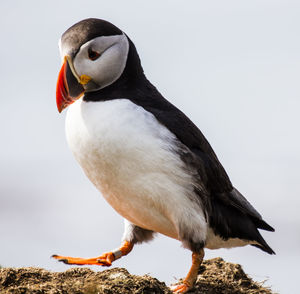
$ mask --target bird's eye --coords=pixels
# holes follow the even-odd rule
[[[96,51],[95,51],[91,49],[88,50],[88,55],[89,59],[93,61],[99,58],[101,54]]]

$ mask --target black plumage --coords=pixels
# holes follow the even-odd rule
[[[83,44],[97,37],[102,36],[121,35],[122,31],[118,28],[112,24],[106,21],[98,19],[90,18],[79,22],[70,27],[61,37],[61,42],[67,46],[74,49],[74,51],[69,53],[71,57],[75,56],[78,51]]]

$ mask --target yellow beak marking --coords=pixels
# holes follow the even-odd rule
[[[90,76],[84,74],[80,76],[80,84],[85,85],[92,79]]]

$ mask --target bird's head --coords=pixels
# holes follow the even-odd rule
[[[82,96],[86,92],[94,92],[110,85],[120,78],[126,66],[130,44],[130,41],[122,31],[112,24],[106,21],[98,19],[87,19],[77,23],[68,29],[62,36],[59,43],[60,51],[63,63],[58,78],[56,92],[56,98],[58,110],[60,112]]]

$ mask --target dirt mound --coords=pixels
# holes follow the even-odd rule
[[[115,268],[99,272],[95,272],[87,268],[73,268],[63,272],[52,272],[42,269],[28,267],[30,268],[0,268],[0,293],[7,294],[23,294],[27,293],[42,294],[113,294],[117,293],[132,294],[160,294],[171,293],[165,284],[149,276],[140,276],[130,275],[125,269],[119,268]],[[212,294],[272,294],[272,292],[258,283],[253,281],[244,273],[240,265],[225,262],[220,258],[217,258],[205,261],[201,267],[195,288],[191,293]]]
[[[262,283],[255,282],[249,277],[245,273],[240,265],[227,262],[220,258],[216,258],[204,261],[200,269],[195,288],[194,293],[209,294],[275,294],[270,289],[263,287]]]

